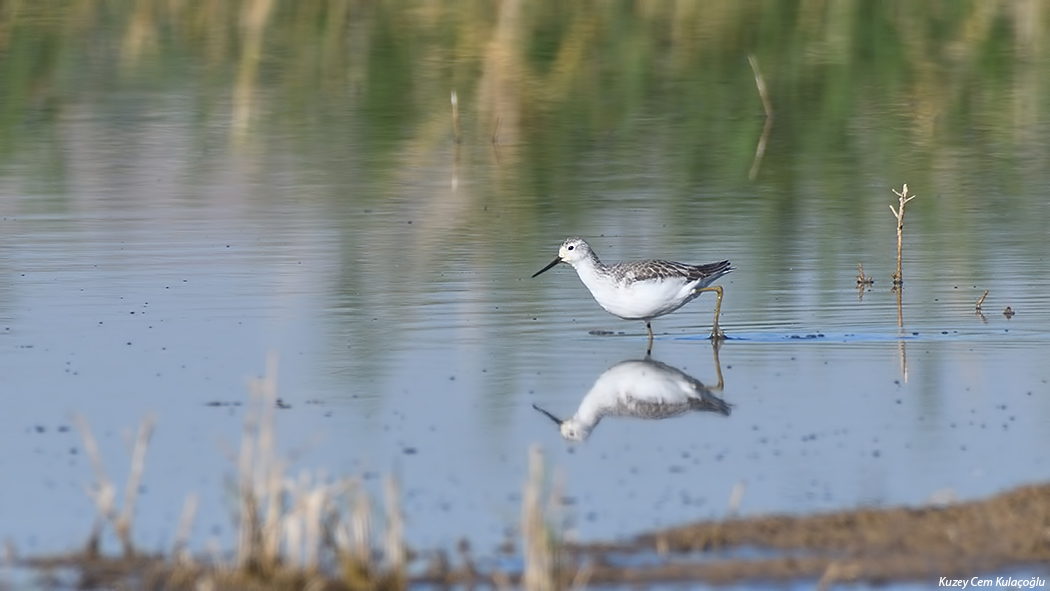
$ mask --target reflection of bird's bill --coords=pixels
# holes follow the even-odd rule
[[[562,261],[561,256],[555,258],[552,262],[542,269],[534,274],[532,277],[534,278],[552,268]]]
[[[564,422],[551,413],[533,403],[533,408],[542,413],[548,417],[560,426]]]

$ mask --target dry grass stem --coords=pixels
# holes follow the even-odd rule
[[[89,537],[86,552],[90,557],[98,554],[101,535],[105,522],[113,518],[115,514],[114,508],[115,489],[106,472],[93,434],[85,419],[78,415],[74,417],[74,421],[81,433],[84,444],[85,451],[92,465],[96,480],[95,484],[86,491],[96,506],[96,515]]]
[[[730,517],[734,517],[738,515],[740,506],[746,489],[746,486],[744,482],[737,482],[734,486],[731,492],[728,503],[728,514]]]
[[[189,559],[187,548],[189,536],[196,513],[198,502],[197,495],[191,492],[186,498],[174,539],[172,550],[173,556],[178,560],[185,560]]]
[[[497,116],[496,119],[493,133],[491,137],[491,142],[494,146],[498,146],[499,140],[499,134],[502,122],[501,116]]]
[[[102,530],[106,521],[111,522],[118,539],[121,543],[124,555],[129,557],[134,555],[135,550],[131,535],[135,504],[145,466],[145,456],[155,420],[152,416],[147,416],[142,422],[132,448],[132,462],[125,488],[124,505],[118,513],[116,506],[116,488],[107,475],[96,441],[88,424],[82,416],[77,416],[73,419],[81,432],[86,452],[92,464],[97,483],[87,492],[95,503],[97,512],[87,546],[88,555],[98,555]]]
[[[990,290],[984,290],[983,294],[975,304],[975,309],[978,313],[982,311],[982,305],[986,298]]]
[[[523,587],[528,591],[554,591],[556,587],[556,541],[550,526],[546,520],[542,501],[544,484],[544,463],[542,453],[537,445],[529,448],[529,474],[524,493],[523,503],[522,527],[524,558]]]
[[[189,555],[187,545],[198,503],[196,494],[186,497],[170,557],[134,556],[131,534],[135,503],[145,467],[146,451],[154,423],[151,416],[142,422],[134,442],[123,508],[118,511],[116,488],[107,477],[96,440],[82,417],[76,417],[98,482],[89,490],[99,511],[84,569],[104,588],[128,579],[142,580],[147,588],[246,589],[295,589],[404,590],[413,580],[408,575],[409,553],[403,541],[405,526],[400,504],[400,486],[390,477],[383,482],[385,521],[376,523],[374,507],[363,483],[357,479],[329,479],[322,473],[303,471],[294,479],[285,474],[289,461],[278,458],[275,423],[277,400],[277,357],[270,355],[264,376],[250,381],[251,403],[247,405],[241,444],[236,463],[238,518],[237,546],[233,553],[223,552],[214,540],[209,543],[210,556],[198,562]],[[446,565],[440,578],[426,580],[475,584],[517,583],[527,590],[542,591],[586,586],[594,566],[568,570],[560,518],[563,497],[560,479],[547,486],[543,457],[537,446],[529,451],[529,476],[523,499],[524,568],[520,578],[477,571],[467,545],[461,545],[464,566],[452,572]],[[100,556],[98,546],[105,523],[112,523],[124,547],[125,558],[116,561]]]
[[[773,116],[773,110],[772,106],[765,83],[757,62],[757,58],[752,54],[748,54],[748,60],[754,74],[756,86],[762,102],[766,117],[772,120]]]
[[[748,59],[754,74],[756,86],[762,102],[766,117],[760,139],[756,147],[756,151],[752,166],[749,172],[749,180],[754,180],[757,176],[766,147],[773,120],[773,111],[772,106],[765,83],[758,65],[757,60],[753,54],[749,54]]]
[[[146,453],[155,422],[155,418],[151,415],[146,417],[141,424],[133,447],[131,468],[126,486],[122,511],[114,523],[114,528],[122,544],[125,556],[130,556],[135,552],[131,539],[131,530],[135,507],[143,473],[145,468],[145,459]]]
[[[890,207],[897,221],[897,261],[896,272],[893,276],[893,282],[895,286],[899,286],[903,284],[902,266],[902,246],[903,224],[906,203],[915,198],[914,195],[908,197],[908,185],[904,184],[901,192],[894,190],[893,191],[899,198],[899,205],[896,210],[891,204]]]
[[[461,144],[461,135],[459,118],[458,107],[458,99],[456,91],[451,91],[451,101],[455,144]]]
[[[352,589],[394,589],[403,587],[405,558],[400,507],[388,505],[388,521],[383,539],[384,553],[379,553],[373,537],[372,508],[367,492],[359,481],[347,478],[331,481],[322,473],[302,471],[297,479],[284,475],[288,462],[277,457],[274,426],[277,383],[276,356],[269,356],[265,376],[250,383],[253,404],[248,409],[238,465],[239,480],[240,524],[236,568],[224,576],[247,578],[256,582],[279,580],[295,581],[298,588],[324,588],[331,580],[323,575],[326,565],[339,565],[341,587]],[[397,503],[397,486],[391,481],[388,485],[387,501]]]
[[[384,538],[384,549],[390,568],[396,572],[401,572],[406,565],[406,554],[404,544],[404,520],[400,508],[400,490],[396,480],[391,477],[386,477],[384,489],[388,521]]]

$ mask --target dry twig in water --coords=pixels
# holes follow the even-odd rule
[[[982,310],[982,305],[986,298],[990,290],[984,290],[982,295],[975,305],[976,312],[980,313]]]
[[[899,198],[899,206],[896,210],[891,204],[890,206],[891,210],[894,214],[897,220],[897,263],[896,272],[893,276],[893,282],[895,286],[899,286],[903,284],[902,268],[902,243],[903,221],[905,210],[905,204],[916,197],[913,195],[908,197],[908,187],[905,183],[901,192],[894,190],[893,191]]]

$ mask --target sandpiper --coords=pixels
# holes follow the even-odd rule
[[[706,291],[717,292],[717,297],[711,339],[720,340],[725,338],[718,324],[723,291],[721,287],[708,285],[732,270],[729,260],[701,265],[693,265],[661,260],[648,260],[618,263],[610,266],[603,264],[584,239],[570,236],[561,246],[558,255],[552,262],[531,277],[536,277],[560,263],[567,263],[574,267],[580,278],[597,302],[607,311],[623,319],[632,320],[645,320],[649,338],[649,349],[651,350],[653,338],[651,319],[673,312]]]
[[[647,419],[663,419],[697,411],[714,412],[726,416],[730,415],[730,406],[713,392],[722,390],[720,369],[718,386],[709,387],[680,370],[649,358],[642,360],[630,360],[619,363],[604,372],[579,404],[579,408],[572,417],[563,420],[534,403],[532,407],[555,421],[564,439],[572,441],[583,441],[588,437],[604,416],[633,417]]]

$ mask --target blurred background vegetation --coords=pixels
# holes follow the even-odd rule
[[[572,190],[574,173],[595,151],[635,145],[639,135],[652,154],[636,154],[638,160],[656,161],[675,182],[690,184],[721,176],[712,170],[749,171],[764,116],[746,56],[754,53],[765,76],[776,115],[764,176],[789,186],[840,166],[891,169],[902,165],[885,155],[903,151],[919,159],[941,187],[1001,162],[1045,163],[1048,148],[1039,123],[1047,120],[1047,9],[1039,0],[986,2],[722,1],[647,0],[618,2],[267,0],[226,1],[71,1],[0,2],[0,162],[18,161],[24,133],[48,135],[74,103],[101,103],[100,94],[117,91],[178,92],[190,100],[196,125],[227,124],[232,142],[278,133],[315,161],[363,161],[382,168],[401,151],[448,144],[452,136],[449,92],[458,92],[466,158],[490,158],[490,139],[523,149],[511,156],[544,173],[527,175],[536,195]],[[46,175],[61,157],[44,149],[31,159]],[[976,144],[989,147],[978,159],[965,147]]]

